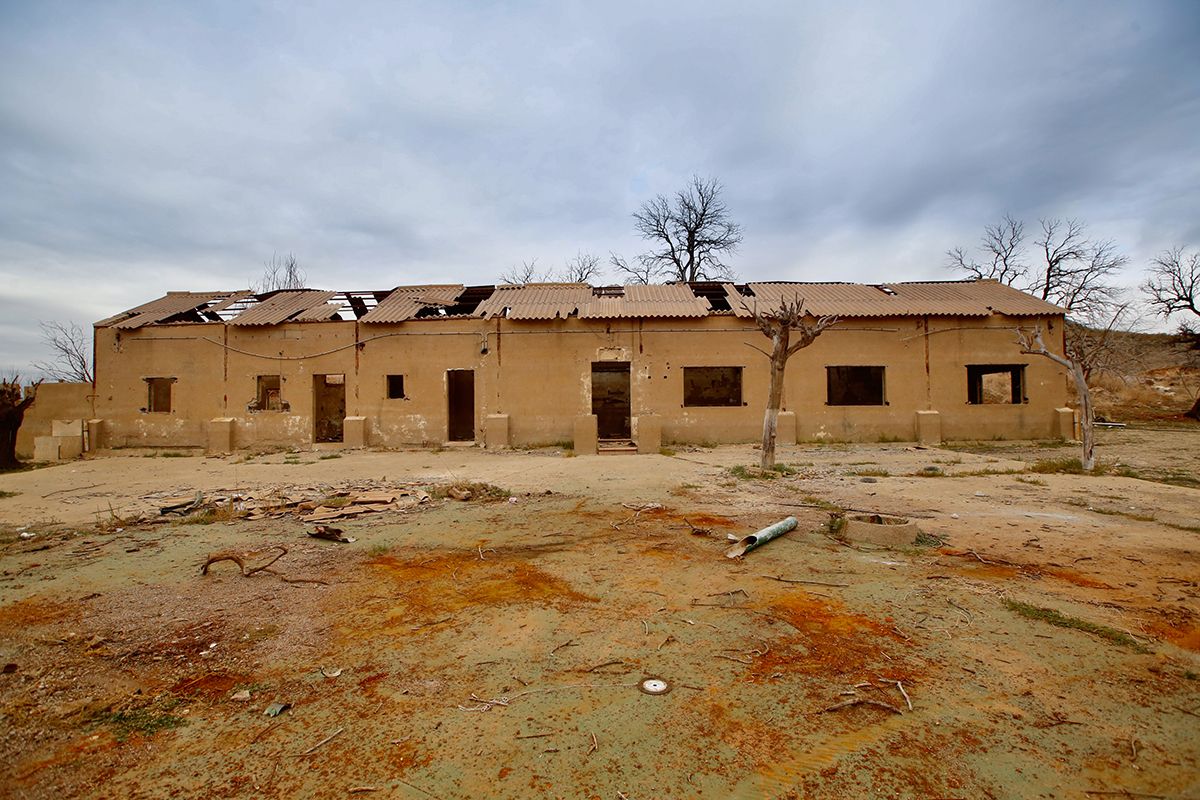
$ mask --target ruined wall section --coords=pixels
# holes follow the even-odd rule
[[[92,384],[59,382],[42,384],[38,387],[36,401],[26,411],[16,439],[16,454],[23,459],[32,459],[34,455],[34,438],[53,435],[54,421],[70,421],[80,423],[79,428],[94,416]]]
[[[310,322],[258,327],[204,323],[148,326],[133,331],[97,328],[96,415],[104,420],[105,447],[204,447],[210,420],[232,417],[234,448],[310,447],[314,439],[314,380],[323,375],[344,376],[345,416],[366,418],[366,445],[386,447],[439,443],[447,440],[449,420],[447,371],[470,370],[474,373],[473,419],[479,441],[488,414],[509,415],[509,442],[520,447],[571,441],[577,417],[591,414],[592,364],[599,362],[629,362],[631,417],[658,416],[666,442],[755,442],[760,436],[769,377],[766,338],[746,320],[721,314],[702,318],[508,320],[418,318],[395,324],[366,324],[354,321]],[[943,438],[1041,438],[1055,436],[1054,410],[1067,402],[1062,370],[1045,358],[1020,355],[1013,328],[1043,324],[1049,345],[1061,350],[1061,318],[910,317],[845,319],[791,359],[786,374],[783,410],[795,413],[798,440],[914,440],[917,411],[937,411]],[[689,367],[740,367],[741,405],[708,407],[685,404],[684,370]],[[969,404],[968,365],[1022,365],[1026,403]],[[829,405],[826,367],[884,367],[884,404]],[[147,377],[172,379],[171,410],[149,410]],[[278,409],[261,408],[259,377],[278,376]],[[389,375],[402,379],[401,396],[389,397]]]
[[[105,448],[150,447],[201,447],[205,445],[207,421],[224,413],[224,364],[221,345],[225,328],[221,323],[147,326],[130,332],[105,327],[95,329],[96,361],[96,415],[104,421],[101,445]],[[151,411],[148,378],[162,378],[171,382],[170,410]]]
[[[494,357],[484,352],[485,334],[494,324],[474,319],[417,319],[390,325],[359,325],[358,375],[348,407],[352,415],[367,417],[369,445],[387,447],[441,443],[446,441],[448,424],[447,370],[473,370],[475,374],[475,431],[482,431],[482,419],[489,411],[489,398],[495,395]],[[402,376],[403,397],[388,398],[388,375]]]

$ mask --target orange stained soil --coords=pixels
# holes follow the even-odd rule
[[[885,643],[896,641],[898,637],[888,626],[862,615],[845,612],[838,604],[798,590],[771,602],[767,609],[768,614],[789,624],[796,632],[774,638],[769,651],[762,655],[753,657],[749,672],[752,679],[769,680],[774,676],[791,673],[831,675],[857,674],[882,662],[890,664],[883,656]]]
[[[43,625],[61,620],[79,612],[77,607],[72,604],[54,601],[42,596],[34,596],[0,607],[0,630],[11,628],[22,628],[33,625]]]
[[[197,696],[209,699],[218,699],[225,696],[240,684],[247,684],[251,682],[251,677],[239,674],[210,673],[181,680],[171,687],[171,693],[182,696]]]
[[[1148,627],[1153,634],[1181,648],[1200,653],[1200,619],[1188,609],[1177,607],[1168,607],[1160,611],[1160,618],[1151,623]]]
[[[52,755],[46,758],[22,764],[14,770],[16,779],[23,781],[48,767],[65,765],[79,760],[82,755],[93,754],[109,750],[117,745],[117,739],[109,732],[91,733],[72,742],[65,743],[57,747]]]
[[[389,762],[397,775],[403,775],[411,769],[427,766],[433,761],[433,754],[428,752],[422,752],[417,745],[424,744],[410,737],[399,740],[389,751]]]
[[[702,713],[697,729],[698,734],[710,742],[720,741],[739,753],[739,757],[753,763],[759,769],[765,768],[779,757],[772,749],[762,747],[763,742],[772,741],[777,748],[785,741],[791,739],[790,731],[781,729],[773,723],[755,721],[754,717],[735,707],[733,710],[710,693],[709,702],[699,705]]]
[[[529,563],[500,558],[488,552],[481,561],[477,552],[455,552],[403,560],[390,556],[383,556],[372,560],[369,565],[382,580],[371,587],[377,598],[393,601],[403,606],[407,616],[418,621],[427,621],[440,614],[451,613],[472,605],[507,605],[525,603],[553,606],[561,609],[596,600],[574,590],[567,582]],[[386,593],[380,598],[379,591]]]
[[[1073,570],[1062,568],[1041,568],[1039,571],[1045,574],[1084,588],[1107,589],[1117,588],[1105,582],[1089,577]]]

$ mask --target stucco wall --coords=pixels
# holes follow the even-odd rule
[[[84,420],[92,418],[91,384],[79,383],[44,383],[38,388],[36,402],[26,410],[22,425],[18,432],[15,451],[22,459],[29,459],[33,457],[35,437],[52,435],[53,420]]]
[[[769,346],[768,340],[744,321],[725,315],[695,320],[614,320],[608,323],[575,319],[540,322],[500,320],[418,320],[396,325],[364,325],[352,321],[296,324],[262,328],[202,324],[153,326],[123,333],[97,328],[97,416],[104,419],[108,446],[203,446],[209,419],[235,418],[235,447],[307,446],[313,441],[313,375],[345,374],[346,415],[367,417],[369,444],[387,446],[443,442],[448,434],[447,369],[474,369],[476,431],[487,414],[508,414],[513,445],[570,441],[576,416],[591,413],[591,364],[596,361],[628,361],[631,365],[631,414],[662,416],[664,441],[754,442],[760,435],[769,377],[766,357],[755,349]],[[1040,321],[993,317],[846,319],[792,358],[786,372],[784,409],[796,412],[798,438],[846,440],[913,439],[915,411],[938,410],[945,438],[1039,438],[1053,436],[1053,409],[1066,403],[1065,376],[1048,359],[1020,355],[1012,328]],[[683,368],[699,366],[742,366],[742,407],[685,408]],[[967,364],[1025,364],[1026,404],[973,406],[967,402]],[[886,406],[827,406],[825,366],[885,366]],[[279,375],[286,411],[253,411],[258,375]],[[171,412],[146,412],[148,377],[175,377]],[[388,399],[385,382],[388,374],[404,375],[405,398]],[[1046,318],[1048,343],[1061,349],[1060,319]]]

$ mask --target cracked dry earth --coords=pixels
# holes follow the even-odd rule
[[[755,459],[750,447],[726,447],[664,456],[564,458],[554,453],[357,453],[332,461],[235,463],[230,459],[100,459],[0,477],[0,520],[7,524],[0,574],[0,707],[4,751],[0,795],[15,797],[145,797],[654,798],[1041,797],[1200,796],[1200,490],[1130,478],[1024,473],[1026,450],[918,450],[901,444],[787,448],[780,456],[796,473],[772,480],[738,480],[728,468]],[[296,518],[122,527],[106,524],[107,508],[132,509],[154,492],[381,482],[486,481],[514,491],[514,500],[443,501],[340,523],[355,543],[315,541]],[[925,545],[891,550],[830,538],[825,504],[908,515],[929,535]],[[728,535],[744,535],[790,514],[799,528],[735,561],[724,558]],[[271,570],[244,577],[232,561],[199,568],[214,551],[249,553],[248,569],[273,557],[288,548]],[[1103,443],[1112,458],[1151,458],[1147,447],[1179,446],[1177,432],[1127,453],[1110,433]],[[1060,627],[1014,608],[1052,609],[1091,628]],[[655,696],[638,690],[644,677],[662,678],[670,691]],[[272,702],[290,705],[276,718],[263,713]],[[917,477],[931,465],[948,477]]]

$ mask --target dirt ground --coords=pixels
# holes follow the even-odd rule
[[[0,734],[6,757],[0,768],[0,795],[11,797],[122,797],[679,798],[971,798],[1200,797],[1200,488],[1200,430],[1151,431],[1103,430],[1098,453],[1114,470],[1099,476],[1033,472],[1031,464],[1076,455],[1070,448],[996,442],[944,450],[896,444],[781,447],[788,473],[770,480],[730,470],[756,461],[752,448],[680,449],[672,455],[569,457],[552,450],[494,454],[475,449],[213,458],[113,457],[0,476]],[[314,540],[296,516],[202,524],[129,522],[176,494],[335,492],[359,486],[432,487],[485,481],[513,495],[445,499],[337,523],[355,543]],[[890,550],[844,537],[831,522],[829,507],[906,516],[924,532],[919,542]],[[729,542],[791,514],[798,528],[734,561],[723,556]],[[248,553],[247,570],[279,554],[269,570],[243,577],[231,561],[199,569],[212,552]],[[640,691],[647,676],[667,682],[665,695]],[[263,714],[272,702],[291,706],[276,718]]]

